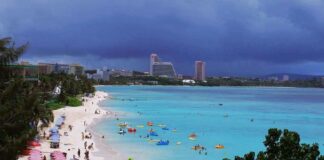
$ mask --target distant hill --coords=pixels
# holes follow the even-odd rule
[[[324,77],[324,76],[318,75],[309,75],[301,74],[285,73],[274,73],[276,74],[271,74],[263,76],[261,76],[258,78],[264,79],[268,79],[276,77],[279,79],[277,80],[282,80],[284,75],[288,75],[289,76],[289,80],[310,80],[315,78],[317,79],[323,77]]]

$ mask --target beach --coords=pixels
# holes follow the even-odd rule
[[[113,115],[113,113],[100,108],[99,103],[109,97],[106,92],[96,91],[93,97],[83,97],[84,101],[82,106],[76,107],[71,107],[67,106],[63,108],[53,111],[54,117],[54,121],[59,117],[63,115],[66,117],[64,123],[59,131],[60,136],[60,147],[55,149],[50,148],[50,141],[46,139],[41,138],[40,142],[40,146],[32,148],[41,151],[42,155],[46,155],[46,159],[50,159],[50,154],[54,151],[59,151],[67,153],[65,158],[69,160],[74,158],[73,156],[78,159],[84,159],[85,155],[85,142],[87,145],[86,149],[89,151],[89,159],[103,160],[105,158],[103,157],[95,155],[99,150],[94,140],[94,136],[98,136],[95,138],[99,138],[99,135],[95,135],[92,131],[88,130],[89,126],[93,124],[96,120],[103,118],[108,118]],[[44,133],[48,136],[49,134],[49,129],[55,125],[53,122],[49,127],[44,129],[40,131],[39,136],[43,137]],[[24,160],[28,159],[28,156],[24,156],[19,158],[20,160]],[[112,150],[107,152],[111,153],[117,153],[111,149]],[[80,149],[80,158],[78,155],[78,149]],[[89,150],[89,146],[94,146],[92,147]],[[101,135],[100,138],[104,138]],[[118,157],[115,158],[118,159]]]

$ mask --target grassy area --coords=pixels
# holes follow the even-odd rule
[[[82,104],[82,102],[76,97],[68,97],[67,100],[67,105],[70,106],[76,107],[77,106],[81,106]]]
[[[56,101],[57,100],[54,100],[50,101],[45,105],[52,110],[55,110],[63,107],[66,105],[64,103]]]
[[[66,103],[60,102],[56,100],[52,100],[47,103],[46,106],[51,109],[54,110],[62,108],[65,106],[70,106],[74,107],[81,106],[82,104],[82,102],[78,99],[80,98],[74,97],[67,97]]]

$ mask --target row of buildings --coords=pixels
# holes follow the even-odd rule
[[[157,54],[156,53],[152,53],[150,56],[150,75],[153,76],[163,77],[170,78],[177,78],[181,79],[183,78],[182,75],[178,74],[176,74],[176,72],[172,63],[171,62],[167,62],[161,61]],[[205,81],[206,79],[205,66],[205,62],[201,61],[195,61],[195,72],[194,79],[196,80]]]
[[[54,73],[63,73],[77,75],[82,75],[84,72],[84,67],[78,64],[61,64],[55,63],[57,64],[45,63],[38,63],[37,65],[31,64],[30,63],[26,61],[22,61],[22,62],[15,64],[13,64],[9,66],[15,75],[16,76],[24,79],[25,80],[38,80],[39,76],[40,75],[44,75]]]
[[[133,72],[128,70],[118,69],[108,69],[104,67],[105,68],[93,70],[86,70],[85,73],[88,79],[100,80],[105,81],[109,81],[110,79],[110,77],[117,77],[121,76],[125,77],[129,77],[133,76]]]

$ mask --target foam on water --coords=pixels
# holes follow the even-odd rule
[[[110,137],[107,143],[130,157],[143,160],[148,159],[163,160],[167,159],[172,160],[177,160],[181,159],[192,160],[202,159],[206,160],[228,158],[232,159],[236,155],[242,155],[250,151],[257,151],[264,150],[263,142],[269,128],[276,128],[293,130],[299,133],[303,143],[319,143],[321,151],[323,154],[324,131],[324,89],[287,88],[235,87],[192,87],[160,86],[100,86],[96,89],[107,92],[114,98],[103,103],[104,107],[108,107],[113,110],[121,113],[119,122],[116,119],[103,121],[95,127],[97,131]],[[147,121],[151,121],[155,124],[165,124],[170,130],[163,130],[157,126],[152,127],[159,135],[156,139],[170,140],[170,145],[166,146],[158,146],[153,143],[149,143],[146,139],[138,137],[146,135],[151,127],[146,126]],[[134,134],[119,135],[117,123],[125,121],[134,127],[138,125],[145,125],[145,128],[137,128],[138,131]],[[200,155],[190,148],[197,144],[204,145],[207,149],[208,155]],[[198,137],[195,141],[188,140],[188,135],[193,132],[197,133]],[[226,147],[221,150],[217,150],[213,147],[217,144],[221,144]],[[183,143],[180,145],[175,145],[178,141]],[[172,132],[173,128],[178,131]]]

